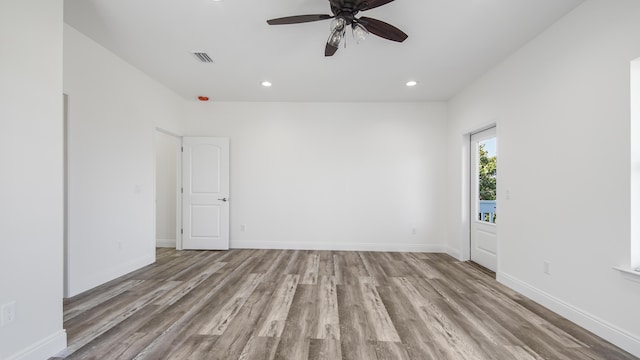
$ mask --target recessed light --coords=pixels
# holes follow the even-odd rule
[[[272,83],[268,81],[264,81],[260,84],[264,87],[271,87],[272,85]]]
[[[413,87],[417,85],[419,83],[416,81],[411,80],[413,81],[408,81],[406,84],[407,87]]]

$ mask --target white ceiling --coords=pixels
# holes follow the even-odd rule
[[[410,37],[403,43],[395,43],[372,35],[363,43],[357,45],[348,32],[346,49],[341,47],[334,57],[324,57],[324,48],[329,32],[330,20],[304,24],[273,26],[266,25],[267,19],[292,15],[330,13],[328,0],[225,0],[217,3],[212,0],[65,0],[65,21],[69,24],[187,99],[194,99],[199,95],[207,95],[214,101],[302,101],[321,102],[344,101],[428,101],[448,99],[581,3],[584,0],[399,0],[359,14],[385,21],[403,30]],[[216,63],[203,65],[192,55],[191,51],[206,51]],[[412,78],[420,83],[415,88],[406,88],[405,83]],[[264,79],[273,82],[272,88],[263,88],[260,84]]]

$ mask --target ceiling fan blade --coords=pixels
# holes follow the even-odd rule
[[[401,42],[405,41],[409,36],[399,29],[385,22],[375,19],[366,17],[362,17],[357,21],[361,24],[371,33],[378,36],[392,41]]]
[[[278,18],[267,20],[268,25],[278,25],[295,24],[302,23],[311,22],[329,19],[333,18],[333,16],[324,14],[313,14],[309,15],[301,15],[293,16]]]
[[[386,4],[391,2],[395,0],[369,0],[363,2],[364,7],[358,9],[361,11],[369,10]]]
[[[332,56],[337,52],[338,48],[333,46],[328,43],[327,42],[325,49],[325,57]]]

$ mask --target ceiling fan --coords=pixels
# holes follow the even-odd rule
[[[373,18],[365,17],[355,18],[359,12],[369,10],[389,3],[395,0],[329,0],[331,11],[334,15],[318,14],[291,16],[267,20],[268,25],[279,25],[294,24],[333,19],[331,26],[331,32],[325,48],[325,56],[333,56],[336,52],[345,34],[347,26],[351,26],[353,34],[357,41],[363,40],[370,33],[389,40],[399,42],[403,42],[409,36],[399,29],[385,22]]]

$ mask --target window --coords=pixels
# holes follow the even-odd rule
[[[496,177],[497,173],[496,140],[495,136],[488,139],[477,141],[478,159],[477,171],[478,193],[478,220],[496,224],[497,217],[496,210]]]

